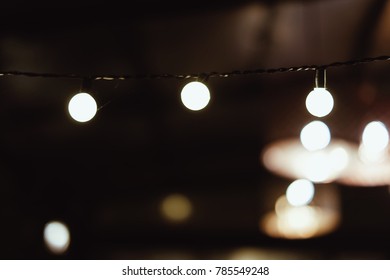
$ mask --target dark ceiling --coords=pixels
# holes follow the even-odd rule
[[[274,140],[297,136],[302,126],[311,119],[304,106],[306,96],[313,86],[314,73],[309,71],[269,75],[253,75],[208,79],[211,101],[206,109],[196,112],[189,111],[180,102],[180,89],[189,81],[177,79],[153,79],[94,82],[92,91],[99,105],[104,105],[93,120],[87,123],[77,123],[71,120],[66,110],[67,102],[80,88],[80,81],[73,79],[6,77],[0,79],[1,152],[0,165],[0,215],[2,223],[0,234],[0,257],[4,259],[151,259],[156,258],[227,259],[235,249],[250,248],[263,252],[263,258],[314,258],[329,259],[352,258],[390,258],[390,197],[388,187],[356,188],[339,184],[334,185],[340,194],[342,222],[337,230],[325,236],[307,240],[272,239],[259,230],[259,220],[272,199],[268,194],[285,189],[292,180],[269,173],[258,159],[263,147]],[[14,70],[52,73],[95,74],[153,74],[240,70],[324,63],[390,54],[390,0],[315,0],[309,1],[195,1],[192,6],[170,1],[136,1],[126,8],[116,1],[81,3],[71,0],[52,7],[42,3],[26,4],[13,1],[2,8],[0,43],[0,67],[3,71]],[[388,63],[380,62],[352,67],[328,69],[328,86],[335,98],[335,109],[326,121],[332,129],[333,136],[357,142],[363,126],[368,119],[379,118],[390,126]],[[42,232],[46,222],[57,219],[66,222],[71,231],[72,241],[68,253],[60,256],[50,254],[44,247]],[[187,195],[193,205],[193,216],[183,224],[172,224],[164,220],[159,212],[160,201],[172,192]]]

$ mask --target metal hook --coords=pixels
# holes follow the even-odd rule
[[[316,69],[315,82],[315,87],[318,88],[326,88],[326,68],[321,67],[321,68]]]

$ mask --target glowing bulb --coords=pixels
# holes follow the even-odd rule
[[[79,93],[74,96],[71,99],[68,105],[68,109],[69,113],[73,119],[79,122],[86,122],[92,119],[95,115],[97,111],[97,106],[96,102],[92,96],[87,93]]]
[[[180,222],[185,220],[188,219],[192,212],[192,206],[190,201],[187,197],[180,194],[172,194],[165,198],[162,202],[161,207],[161,211],[164,217],[169,220],[175,222]]]
[[[301,130],[300,137],[301,142],[304,147],[309,151],[314,151],[322,149],[326,147],[330,143],[331,137],[330,131],[327,125],[320,121],[313,121],[308,124]]]
[[[191,82],[186,85],[183,88],[181,92],[181,99],[184,106],[191,110],[196,111],[200,110],[206,107],[208,104],[210,100],[210,93],[207,87],[207,86],[200,82]]]
[[[45,225],[44,232],[44,240],[46,245],[50,251],[56,254],[61,254],[65,252],[68,248],[70,243],[70,234],[68,229],[66,225],[58,221],[51,221]]]
[[[386,157],[386,149],[388,145],[389,139],[388,132],[385,125],[381,122],[377,121],[373,121],[366,125],[365,129],[363,131],[361,144],[359,148],[359,156],[362,161],[366,163],[378,163],[383,161]]]
[[[300,179],[291,183],[288,187],[286,193],[286,197],[289,203],[294,206],[301,206],[309,204],[312,200],[313,199],[315,190],[312,182],[308,180],[304,179]]]
[[[309,93],[306,99],[306,107],[310,114],[317,117],[323,117],[327,115],[332,111],[334,103],[333,97],[332,97],[331,93],[324,88],[314,88],[314,90]]]
[[[362,142],[365,147],[373,151],[380,151],[384,150],[387,146],[389,141],[389,137],[388,132],[385,125],[382,122],[376,121],[375,121],[368,123],[364,130],[362,136]]]

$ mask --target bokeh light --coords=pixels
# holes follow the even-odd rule
[[[306,99],[306,107],[310,114],[317,117],[323,117],[329,114],[332,110],[334,105],[334,101],[332,96],[330,92],[324,88],[314,88],[308,95]]]
[[[170,221],[175,222],[182,222],[186,220],[191,216],[193,209],[191,202],[187,197],[181,194],[171,194],[163,199],[161,206],[161,212],[164,218]]]
[[[210,100],[210,94],[209,90],[206,85],[200,82],[195,81],[189,83],[184,86],[181,92],[181,99],[184,106],[191,110],[196,111],[200,110],[206,107],[208,104]]]
[[[277,175],[292,179],[307,179],[315,183],[327,183],[336,180],[349,166],[351,158],[355,151],[357,145],[343,140],[335,139],[324,149],[316,151],[309,151],[303,147],[299,139],[295,138],[276,141],[268,145],[264,150],[261,158],[262,162],[267,169]]]
[[[311,203],[310,205],[296,206],[292,206],[288,201],[286,195],[283,195],[278,198],[275,204],[275,210],[266,213],[260,221],[260,229],[268,235],[275,238],[298,239],[305,239],[328,234],[336,229],[340,222],[339,200],[334,189],[329,186],[326,186],[316,195],[317,203]]]
[[[48,223],[47,223],[44,228],[44,241],[47,247],[52,253],[57,254],[62,254],[67,251],[68,248],[70,244],[70,233],[68,227],[63,223],[59,221],[52,221]]]
[[[315,190],[313,183],[311,181],[304,179],[298,179],[291,183],[288,187],[286,191],[286,197],[289,203],[294,206],[301,206],[309,204],[312,200],[314,196]]]
[[[331,137],[330,131],[327,125],[320,121],[313,121],[308,124],[301,130],[300,137],[301,142],[304,147],[309,151],[314,151],[322,149],[326,147],[330,143]]]
[[[69,102],[68,106],[68,110],[71,117],[75,120],[79,122],[86,122],[92,119],[95,115],[97,111],[97,104],[95,100],[90,94],[86,93],[79,93],[75,95],[74,95]]]
[[[371,150],[382,150],[386,148],[388,144],[389,140],[389,137],[387,129],[385,125],[381,122],[377,121],[373,121],[366,125],[366,126],[363,131],[362,138],[362,143],[363,145]]]
[[[362,136],[362,140],[361,144],[359,148],[359,154],[360,158],[363,162],[370,163],[377,163],[382,161],[387,157],[386,151],[387,146],[388,148],[389,139],[389,135],[386,126],[381,122],[377,121],[373,121],[366,125],[363,131]]]

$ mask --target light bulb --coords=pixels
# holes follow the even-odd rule
[[[320,150],[326,147],[330,143],[331,137],[330,131],[327,125],[320,121],[313,121],[308,124],[301,130],[300,137],[301,142],[304,147],[309,151],[313,151]]]
[[[95,115],[97,111],[97,105],[95,100],[90,94],[86,93],[79,93],[75,95],[74,95],[69,102],[68,106],[68,110],[71,117],[75,120],[79,122],[86,122],[92,119]]]
[[[317,117],[323,117],[329,114],[332,110],[334,105],[334,101],[332,96],[330,92],[324,88],[314,88],[308,95],[306,99],[306,107],[310,114]]]
[[[208,104],[210,100],[210,94],[209,90],[206,85],[200,82],[191,82],[184,86],[181,92],[181,99],[184,106],[191,110],[196,111],[200,110],[206,107]]]
[[[308,205],[312,200],[313,199],[315,190],[312,182],[308,180],[304,179],[298,179],[300,180],[296,180],[289,185],[286,191],[286,197],[289,203],[294,206],[301,206]]]
[[[379,151],[384,150],[387,146],[389,142],[389,135],[385,125],[381,122],[377,121],[373,121],[366,125],[363,132],[362,137],[362,142],[365,147],[371,150],[375,151]]]
[[[47,223],[44,228],[44,241],[46,245],[50,251],[56,254],[61,254],[65,252],[68,248],[70,243],[70,234],[68,229],[66,225],[58,221],[52,221],[48,223]]]
[[[389,135],[385,125],[381,122],[377,121],[373,121],[366,125],[363,131],[361,144],[359,148],[359,156],[361,160],[367,163],[377,163],[382,161],[385,159],[386,151],[389,141]]]

